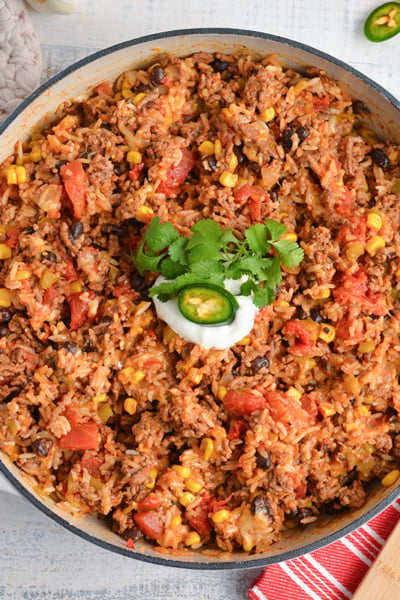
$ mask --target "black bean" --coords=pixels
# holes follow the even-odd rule
[[[257,467],[258,467],[264,470],[268,470],[271,466],[272,464],[270,456],[270,454],[267,449],[262,448],[259,452],[257,449],[256,454],[255,453]]]
[[[253,372],[253,373],[257,373],[260,370],[264,368],[268,368],[270,363],[269,362],[268,358],[264,356],[258,356],[252,361],[251,365]]]
[[[209,155],[211,156],[208,156],[206,160],[207,160],[208,165],[213,172],[215,170],[217,166],[217,162],[214,156],[213,155]]]
[[[21,231],[24,233],[28,235],[32,235],[35,231],[33,227],[31,226],[27,226]]]
[[[56,254],[50,251],[44,251],[41,255],[41,260],[46,263],[55,263],[57,260]]]
[[[371,157],[375,164],[383,169],[385,169],[389,167],[390,163],[390,161],[386,153],[382,150],[378,148],[374,148],[371,153]]]
[[[121,237],[125,235],[126,233],[126,228],[123,226],[117,224],[111,223],[106,223],[108,224],[103,224],[101,228],[103,233],[116,235]]]
[[[12,311],[7,308],[0,308],[0,324],[8,324],[11,319],[13,315]]]
[[[6,325],[0,325],[0,338],[5,337],[8,333],[8,329]]]
[[[292,509],[288,511],[285,514],[287,518],[293,520],[297,520],[298,518],[299,510],[297,509]]]
[[[150,91],[151,89],[151,87],[145,84],[141,83],[136,87],[136,91],[142,93],[146,93]]]
[[[219,72],[219,73],[223,72],[228,68],[229,64],[227,61],[223,61],[217,58],[211,63],[210,63],[212,68],[214,72]]]
[[[335,499],[325,505],[325,512],[329,515],[334,515],[341,512],[344,508],[339,501],[339,500]]]
[[[319,309],[318,308],[314,308],[310,310],[310,315],[311,319],[317,323],[321,323],[323,319]]]
[[[112,125],[108,122],[103,121],[101,125],[101,128],[104,129],[109,130],[107,131],[112,131]]]
[[[308,138],[310,134],[310,130],[307,128],[303,126],[301,126],[297,128],[296,132],[300,140],[303,141]]]
[[[150,78],[152,84],[154,85],[158,85],[161,83],[165,76],[165,72],[163,68],[159,65],[156,65],[151,69]]]
[[[86,333],[84,333],[84,343],[83,350],[86,352],[92,352],[95,348],[95,346],[91,339],[90,339]]]
[[[278,193],[276,185],[274,188],[273,188],[269,191],[269,195],[271,202],[275,202],[278,201]]]
[[[81,236],[83,233],[83,224],[79,221],[74,221],[69,228],[69,236],[71,241],[74,242],[78,240]]]
[[[53,442],[51,439],[47,438],[39,438],[34,441],[32,445],[32,449],[35,453],[38,456],[43,458],[47,457],[50,451],[53,446]]]
[[[352,105],[354,114],[370,114],[370,110],[366,104],[363,101],[359,100],[355,100]]]
[[[120,163],[117,161],[113,161],[113,168],[114,174],[118,176],[119,177],[122,173],[123,172],[121,163]]]
[[[292,139],[293,133],[293,129],[291,128],[286,128],[282,133],[282,143],[285,150],[289,151],[292,147],[293,142]]]
[[[137,525],[133,525],[133,526],[123,532],[123,538],[126,540],[130,539],[134,542],[141,538],[143,534],[141,530]]]
[[[143,287],[143,285],[145,281],[144,277],[141,275],[136,271],[131,274],[130,279],[131,285],[133,289],[138,290]]]
[[[251,504],[250,510],[252,515],[261,514],[268,516],[270,519],[274,515],[270,504],[266,498],[262,495],[256,495]]]
[[[303,320],[308,318],[308,315],[300,305],[296,310],[296,318]]]
[[[243,153],[242,146],[238,146],[236,144],[233,148],[233,151],[238,161],[239,165],[244,163],[247,159],[246,155]]]
[[[300,508],[298,512],[298,520],[301,521],[310,517],[314,516],[314,514],[311,508]]]
[[[149,300],[149,289],[151,289],[147,286],[144,286],[140,288],[139,291],[141,298],[145,300]]]
[[[63,348],[68,352],[74,355],[78,352],[79,346],[75,341],[68,341],[63,344]]]
[[[101,324],[105,325],[109,325],[113,322],[113,318],[110,316],[107,315],[103,317],[101,321]]]

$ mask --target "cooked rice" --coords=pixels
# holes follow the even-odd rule
[[[349,97],[336,81],[312,67],[302,74],[282,67],[273,55],[258,62],[247,56],[199,54],[183,59],[164,57],[156,80],[150,69],[126,71],[112,85],[100,84],[85,101],[63,104],[53,125],[21,146],[0,166],[0,321],[0,447],[32,480],[33,489],[72,513],[105,516],[111,527],[131,544],[145,534],[163,549],[181,550],[184,546],[265,552],[284,530],[312,522],[321,515],[363,506],[368,481],[390,474],[395,481],[400,447],[398,411],[400,407],[399,375],[400,185],[399,147],[375,138],[362,121],[369,108]],[[171,223],[184,235],[198,219],[210,217],[240,233],[253,222],[271,218],[283,222],[304,249],[305,257],[299,268],[286,270],[274,304],[258,312],[251,334],[234,347],[216,351],[186,342],[157,319],[147,292],[156,275],[139,276],[132,265],[131,254],[138,246],[143,228],[154,214]],[[62,175],[63,167],[79,159],[87,185],[83,206],[71,205]],[[236,391],[246,403],[257,393],[267,400],[265,410],[232,410]],[[171,185],[174,168],[192,159],[194,163],[182,184]],[[239,175],[234,188],[224,187],[219,180],[224,170]],[[16,163],[26,170],[26,182],[11,183]],[[209,156],[197,149],[205,140],[214,143]],[[71,433],[86,440],[86,450],[71,442]],[[127,160],[128,151],[136,151],[136,164]]]

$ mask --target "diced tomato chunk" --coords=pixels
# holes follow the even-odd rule
[[[162,536],[163,532],[163,527],[162,518],[160,514],[155,511],[149,511],[147,512],[138,512],[134,515],[134,519],[136,523],[139,527],[145,536],[150,539],[157,540]]]
[[[343,317],[337,322],[336,327],[336,337],[344,341],[351,341],[352,344],[355,345],[361,342],[364,337],[364,327],[362,319],[358,319],[350,315]]]
[[[280,422],[285,425],[295,427],[300,430],[308,425],[310,421],[310,415],[302,408],[301,403],[289,397],[282,392],[276,391],[270,391],[265,394],[265,398],[271,415],[274,420]]]
[[[7,239],[5,243],[8,247],[13,248],[15,248],[18,242],[18,240],[20,233],[22,229],[17,227],[14,227],[6,232],[6,235]]]
[[[245,184],[235,193],[234,198],[236,203],[240,205],[248,204],[252,220],[256,221],[260,218],[261,214],[261,207],[262,203],[266,201],[268,197],[267,192],[263,188],[256,186]]]
[[[143,170],[144,170],[145,165],[143,162],[139,164],[135,164],[130,170],[129,173],[129,177],[132,181],[136,181],[139,177]]]
[[[58,293],[55,285],[53,284],[52,286],[45,290],[43,297],[43,304],[47,305],[52,303],[53,300],[58,297]]]
[[[189,518],[189,523],[193,529],[195,529],[202,537],[206,537],[211,533],[212,527],[208,517],[208,513],[211,512],[210,508],[210,497],[205,495],[204,499],[201,503],[197,505],[193,511],[191,511]]]
[[[314,353],[315,347],[315,342],[312,338],[312,331],[305,326],[301,320],[292,319],[288,322],[286,326],[286,334],[295,336],[295,343],[290,346],[289,351],[290,353],[298,355],[310,355]]]
[[[377,316],[384,316],[387,312],[387,308],[382,297],[377,294],[372,294],[369,288],[369,282],[367,274],[361,268],[354,273],[344,275],[341,280],[337,282],[337,286],[333,293],[335,300],[341,305],[352,305],[359,306],[367,312]]]
[[[158,509],[161,505],[161,501],[160,498],[155,494],[153,493],[148,495],[145,499],[137,502],[137,508],[139,512],[146,512],[150,510],[154,510]]]
[[[323,109],[328,107],[330,103],[330,99],[329,95],[326,95],[321,98],[318,98],[313,101],[314,108],[317,111],[323,110]]]
[[[86,457],[81,460],[81,468],[86,469],[91,476],[99,478],[101,474],[100,469],[104,461],[103,461],[102,457],[98,456],[90,456]]]
[[[60,167],[60,173],[64,186],[66,192],[73,207],[74,215],[77,219],[81,218],[85,210],[86,206],[87,180],[85,171],[80,160],[77,159]]]
[[[85,450],[96,449],[98,446],[98,425],[93,421],[83,421],[73,425],[71,423],[71,430],[66,434],[60,438],[59,443],[60,447],[64,449],[79,450]]]
[[[178,193],[181,186],[184,182],[188,174],[194,166],[195,162],[195,153],[185,147],[182,151],[182,159],[176,164],[171,165],[167,171],[165,178],[159,185],[156,191],[167,195],[176,194]]]
[[[88,301],[96,299],[96,294],[92,291],[87,292],[77,292],[72,294],[67,297],[67,301],[70,307],[71,315],[70,330],[73,331],[78,329],[86,322],[88,322],[92,319],[88,317],[89,306]],[[87,301],[84,299],[83,294],[87,294]]]
[[[78,274],[75,268],[72,257],[65,252],[61,250],[59,252],[61,258],[63,262],[62,269],[62,276],[70,282],[77,280]]]
[[[243,419],[236,419],[231,422],[229,431],[227,437],[229,440],[236,439],[242,439],[244,435],[248,428],[248,423]]]
[[[247,416],[258,410],[262,410],[266,408],[266,402],[264,396],[257,392],[248,390],[234,390],[228,391],[223,400],[223,405],[226,410],[236,416],[239,417]]]
[[[317,418],[318,412],[318,407],[316,402],[314,398],[314,393],[312,392],[309,394],[303,394],[300,400],[301,405],[304,411],[306,411],[313,421]]]

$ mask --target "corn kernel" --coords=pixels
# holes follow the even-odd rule
[[[202,454],[204,459],[207,461],[210,459],[213,453],[214,447],[214,443],[212,439],[210,438],[203,438],[200,445],[200,450]]]
[[[286,301],[280,300],[276,300],[274,303],[274,307],[282,308],[286,308],[290,307],[290,303]]]
[[[218,389],[218,393],[217,391],[218,398],[222,401],[225,396],[226,396],[227,392],[227,388],[224,386],[219,386]]]
[[[32,150],[30,154],[30,157],[33,162],[35,162],[35,163],[40,161],[42,157],[42,153],[39,145],[32,145]]]
[[[150,481],[144,484],[145,487],[149,489],[153,489],[155,486],[156,481],[158,473],[159,472],[155,469],[151,469],[150,472]]]
[[[289,241],[296,242],[298,238],[297,237],[296,233],[292,232],[287,232],[281,236],[281,239]]]
[[[180,465],[173,465],[172,468],[174,471],[184,479],[189,477],[191,473],[191,469],[188,467]]]
[[[221,157],[222,149],[222,145],[220,140],[218,138],[214,143],[214,154],[217,160]]]
[[[300,399],[302,395],[300,391],[299,391],[294,387],[292,386],[287,390],[286,394],[290,399],[295,400],[295,401]]]
[[[203,487],[203,485],[199,482],[191,478],[187,478],[185,481],[185,485],[187,489],[191,492],[195,494],[199,492],[200,492]]]
[[[360,426],[356,423],[347,423],[346,422],[345,427],[346,432],[350,433],[356,431],[359,427]]]
[[[105,392],[94,397],[93,400],[96,403],[102,403],[106,401],[107,401],[107,395]]]
[[[320,300],[329,298],[331,293],[329,288],[320,289],[322,288],[319,289],[314,291],[313,291],[311,295],[314,300]]]
[[[229,163],[229,170],[233,172],[234,171],[238,165],[238,159],[235,153],[233,151],[230,156]]]
[[[328,324],[321,323],[319,335],[319,338],[328,343],[332,342],[335,337],[335,327],[332,326]]]
[[[131,367],[125,367],[119,372],[118,377],[119,381],[124,385],[130,383],[131,378],[133,374],[136,371]]]
[[[250,552],[252,549],[254,544],[253,543],[250,539],[247,539],[245,538],[242,543],[243,550],[246,552]]]
[[[261,119],[265,122],[269,122],[273,120],[275,116],[275,109],[271,106],[262,111],[260,114]]]
[[[375,346],[374,342],[370,341],[363,341],[365,342],[361,342],[358,347],[358,352],[363,354],[364,353],[368,353],[373,351],[375,347]]]
[[[108,403],[101,403],[98,409],[98,413],[100,418],[103,423],[106,423],[109,418],[113,415],[113,411],[111,407]]]
[[[31,155],[27,153],[23,153],[23,155],[16,158],[16,165],[23,165],[31,160]]]
[[[215,151],[215,147],[213,142],[207,140],[203,142],[202,142],[198,148],[199,152],[205,155],[205,156],[209,156],[213,155]]]
[[[124,99],[129,99],[132,95],[132,90],[129,88],[123,88],[121,93]]]
[[[326,402],[321,402],[319,406],[320,411],[324,417],[328,417],[332,416],[336,414],[336,410],[330,403]]]
[[[133,104],[136,106],[144,99],[146,95],[144,92],[139,92],[141,93],[136,94],[133,99]]]
[[[357,396],[360,392],[361,388],[359,381],[353,374],[350,374],[345,377],[343,384],[344,382],[344,387],[347,392],[353,396]]]
[[[379,214],[374,212],[370,212],[367,217],[367,226],[372,229],[373,229],[378,232],[382,227],[383,223],[382,218]]]
[[[14,280],[18,281],[22,281],[27,279],[31,276],[31,272],[30,271],[25,269],[20,269],[22,270],[18,270],[14,278]]]
[[[382,480],[381,482],[384,487],[388,487],[392,485],[392,484],[396,482],[400,475],[400,471],[396,469],[390,471]]]
[[[187,507],[191,504],[196,500],[196,496],[190,492],[186,491],[187,492],[183,492],[181,496],[179,497],[179,501],[183,506]]]
[[[24,166],[17,166],[16,169],[17,180],[19,184],[26,183],[27,179],[27,177],[26,170]]]
[[[142,161],[142,154],[138,151],[132,150],[128,152],[126,156],[128,162],[134,164],[140,164]]]
[[[354,409],[354,411],[357,417],[366,417],[370,416],[370,411],[368,407],[369,406],[361,405],[363,404],[359,405]]]
[[[363,255],[364,251],[364,245],[360,242],[354,242],[354,243],[348,246],[346,250],[346,256],[350,261],[354,261],[358,259],[359,257]]]
[[[136,212],[135,216],[136,220],[143,223],[147,223],[153,218],[154,214],[154,212],[152,208],[144,205],[141,205]]]
[[[241,346],[249,345],[251,341],[251,337],[249,336],[245,336],[245,337],[238,341],[237,344],[238,345],[243,345]]]
[[[82,289],[82,284],[77,280],[73,282],[68,286],[68,294],[72,294],[81,292],[83,288]]]
[[[6,308],[11,306],[13,296],[11,291],[6,288],[0,288],[0,307],[2,307]]]
[[[43,273],[40,279],[40,286],[45,290],[49,289],[58,279],[58,275],[51,269],[46,269]]]
[[[5,244],[1,243],[0,244],[0,260],[3,260],[11,258],[12,254],[11,248]]]
[[[238,175],[236,174],[231,173],[228,171],[223,171],[221,175],[220,176],[219,181],[224,187],[231,188],[235,187],[236,184],[238,179]]]
[[[132,374],[130,382],[134,385],[135,385],[140,382],[145,378],[146,374],[144,371],[139,370],[137,371],[136,371]]]
[[[132,415],[136,413],[137,407],[137,402],[134,398],[130,397],[129,397],[125,399],[124,404],[124,409],[128,414]]]
[[[223,522],[229,519],[230,515],[230,511],[226,509],[221,509],[213,514],[211,518],[214,523],[218,524]]]
[[[376,144],[378,140],[377,139],[375,132],[371,129],[367,127],[363,126],[358,129],[358,132],[364,140],[371,144]]]
[[[385,247],[385,241],[383,237],[379,236],[372,236],[368,241],[365,246],[365,248],[368,253],[371,257],[375,256],[379,250]]]
[[[172,527],[176,527],[182,523],[182,519],[180,515],[175,515],[171,520],[170,524]]]
[[[15,165],[10,165],[12,166],[8,167],[6,172],[7,184],[11,185],[19,183],[18,182],[17,173]]]
[[[185,545],[188,546],[193,546],[198,544],[201,542],[201,538],[199,534],[197,532],[193,531],[189,533],[185,540]]]
[[[305,88],[307,84],[307,81],[304,79],[300,79],[296,85],[294,87],[294,92],[296,96],[300,94]]]

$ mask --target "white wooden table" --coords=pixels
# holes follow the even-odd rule
[[[78,14],[67,16],[30,14],[42,44],[44,79],[80,58],[98,49],[141,35],[174,29],[217,26],[243,28],[263,31],[301,41],[337,57],[373,78],[396,96],[400,98],[400,80],[398,68],[400,55],[400,36],[382,44],[372,44],[363,37],[362,24],[368,12],[383,0],[364,0],[360,3],[344,0],[198,0],[82,0]],[[112,554],[82,540],[47,518],[24,499],[0,491],[0,597],[4,600],[201,600],[237,600],[246,598],[247,589],[259,571],[252,570],[233,572],[198,572],[150,565]]]

